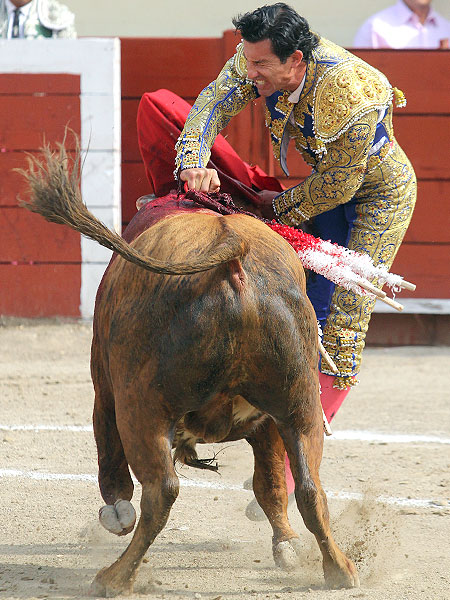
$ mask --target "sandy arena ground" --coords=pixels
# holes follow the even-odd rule
[[[425,348],[367,349],[359,387],[352,392],[332,425],[336,435],[326,440],[321,475],[328,496],[335,537],[359,566],[361,589],[332,591],[324,589],[318,548],[293,505],[289,510],[291,521],[301,537],[304,549],[297,573],[285,573],[275,568],[271,554],[271,531],[267,522],[257,523],[247,520],[243,511],[253,495],[241,485],[252,473],[251,449],[244,441],[228,445],[219,453],[220,475],[184,468],[180,470],[182,487],[167,526],[149,550],[138,576],[133,597],[226,600],[312,598],[316,600],[354,598],[381,600],[442,600],[450,598],[450,506],[449,502],[450,424],[449,394],[450,348]],[[90,324],[44,322],[26,323],[11,320],[0,322],[0,428],[1,478],[0,599],[84,599],[97,571],[117,559],[131,538],[117,538],[100,527],[96,516],[102,502],[96,483],[96,454],[91,427],[93,395],[89,372]],[[199,449],[204,458],[222,449],[221,444]],[[138,487],[132,503],[138,508],[140,491]]]

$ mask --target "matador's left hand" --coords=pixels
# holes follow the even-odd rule
[[[273,208],[273,198],[279,194],[279,192],[268,190],[263,190],[258,193],[258,198],[253,201],[256,209],[257,214],[262,217],[269,220],[277,220],[277,216]]]

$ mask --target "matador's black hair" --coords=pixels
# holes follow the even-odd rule
[[[309,60],[312,51],[319,43],[319,37],[312,32],[306,19],[301,16],[290,6],[281,2],[270,5],[266,5],[233,18],[232,22],[236,29],[240,31],[243,39],[248,42],[253,43],[267,39],[271,41],[273,51],[283,64],[287,58],[297,50],[302,50],[305,61]]]

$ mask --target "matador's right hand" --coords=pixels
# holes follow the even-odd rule
[[[217,171],[215,169],[199,168],[193,168],[189,169],[185,169],[181,171],[179,176],[181,181],[187,182],[188,189],[205,192],[218,192],[220,189],[220,182]]]

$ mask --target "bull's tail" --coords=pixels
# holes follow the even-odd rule
[[[29,170],[19,170],[26,179],[30,189],[30,201],[19,203],[29,210],[38,213],[48,221],[67,225],[87,237],[116,252],[129,261],[143,268],[157,273],[173,275],[191,274],[205,271],[237,258],[242,258],[248,251],[248,244],[225,224],[224,217],[218,217],[224,222],[217,238],[217,242],[210,251],[186,262],[170,263],[146,256],[137,251],[118,234],[110,230],[89,211],[82,200],[80,189],[80,169],[81,153],[78,145],[72,168],[69,170],[69,164],[73,160],[68,158],[64,145],[58,144],[59,152],[52,152],[47,144],[42,150],[44,158],[40,160],[33,156],[29,156]]]

